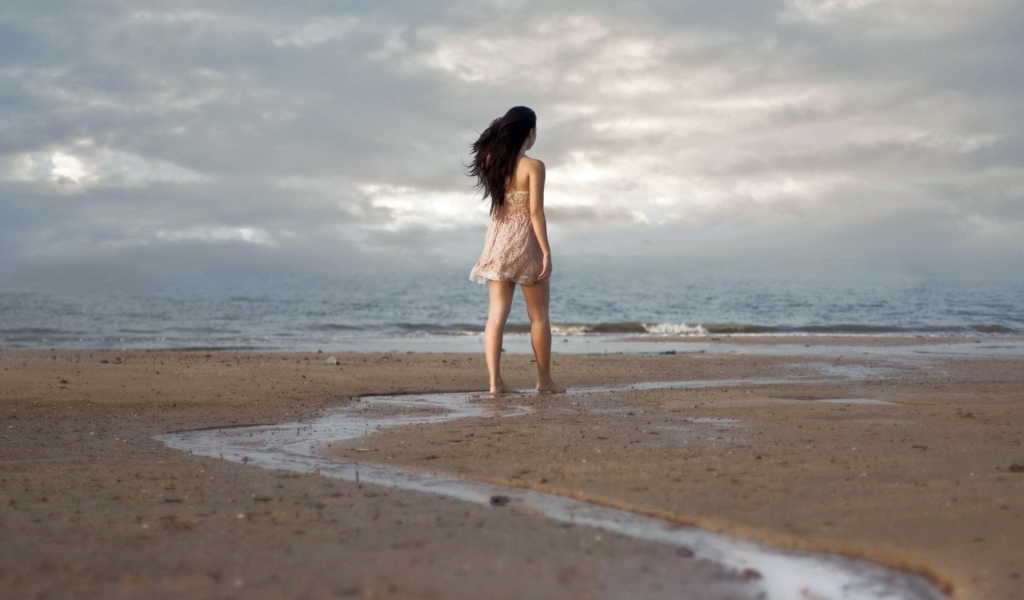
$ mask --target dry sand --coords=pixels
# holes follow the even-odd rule
[[[149,436],[171,430],[300,420],[360,394],[478,389],[485,378],[482,357],[465,355],[344,354],[336,366],[324,365],[325,354],[204,352],[69,352],[1,351],[0,367],[0,597],[477,598],[658,597],[662,590],[609,590],[641,570],[664,572],[666,587],[686,584],[672,579],[673,549],[556,525],[510,511],[470,506],[418,493],[389,490],[193,457],[167,448]],[[586,397],[544,396],[495,400],[533,406],[533,414],[507,419],[475,419],[390,430],[333,450],[347,460],[435,471],[565,494],[795,546],[840,550],[926,571],[951,588],[956,599],[996,600],[1024,598],[1024,471],[1024,391],[1024,359],[953,359],[912,364],[897,361],[841,362],[857,380],[831,368],[835,358],[679,354],[671,356],[558,355],[555,368],[561,382],[573,386],[642,381],[814,376],[817,382],[619,393]],[[512,385],[529,388],[532,365],[527,356],[508,356],[505,377]],[[821,401],[868,398],[893,404]]]

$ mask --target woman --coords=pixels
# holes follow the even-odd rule
[[[565,391],[553,381],[550,371],[551,337],[549,318],[549,279],[552,269],[543,204],[545,169],[543,162],[525,156],[536,140],[536,116],[533,110],[522,106],[512,108],[502,117],[493,121],[472,146],[474,158],[468,174],[476,177],[485,199],[490,198],[492,219],[481,256],[471,272],[469,280],[489,286],[490,308],[484,335],[486,361],[490,378],[490,394],[499,394],[513,391],[503,383],[500,366],[504,328],[511,306],[516,284],[522,288],[531,324],[531,337],[538,373],[536,389],[541,392],[560,392]]]

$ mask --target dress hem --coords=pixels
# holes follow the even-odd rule
[[[522,285],[532,285],[540,282],[535,278],[505,278],[495,275],[484,273],[475,270],[470,273],[469,278],[470,281],[478,284],[485,284],[489,281],[507,281]]]

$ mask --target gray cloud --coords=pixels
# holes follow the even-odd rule
[[[414,264],[456,269],[473,263],[487,217],[460,168],[476,131],[513,104],[531,104],[542,117],[536,155],[547,163],[554,251],[582,269],[599,258],[744,269],[752,263],[828,274],[837,267],[949,276],[962,272],[1024,276],[1024,179],[1024,132],[1017,116],[1024,76],[1015,65],[1024,50],[1024,8],[1007,0],[960,2],[822,0],[616,3],[611,2],[373,3],[137,2],[6,3],[0,14],[0,273],[30,273],[71,264],[154,271],[180,271],[189,261],[239,270],[401,268]]]

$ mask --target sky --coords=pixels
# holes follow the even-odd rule
[[[901,0],[371,1],[7,0],[0,7],[0,278],[9,283],[58,279],[122,282],[230,275],[259,278],[291,273],[468,271],[479,254],[490,216],[463,167],[477,133],[513,105],[528,105],[539,113],[538,142],[530,154],[548,166],[546,203],[555,268],[586,272],[644,269],[676,278],[701,273],[828,277],[863,275],[930,278],[1024,278],[1024,21],[1024,4],[1016,0]]]

